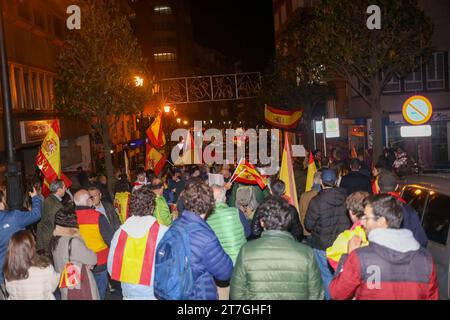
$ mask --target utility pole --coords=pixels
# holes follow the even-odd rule
[[[7,200],[9,210],[20,209],[22,206],[23,195],[21,165],[15,161],[14,146],[14,141],[11,97],[9,77],[9,69],[7,57],[6,40],[4,30],[3,7],[3,1],[0,1],[0,59],[1,77],[2,99],[3,105],[4,127],[6,162],[6,172],[5,174],[7,186]]]

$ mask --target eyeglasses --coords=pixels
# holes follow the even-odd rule
[[[374,217],[376,216],[372,217],[364,216],[359,220],[363,221],[373,219],[374,220],[378,220],[378,217]]]

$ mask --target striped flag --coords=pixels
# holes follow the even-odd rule
[[[60,179],[64,181],[66,187],[69,188],[72,184],[71,180],[64,175],[61,171],[60,142],[59,134],[60,135],[59,121],[55,119],[42,144],[36,159],[36,164],[44,176],[44,183],[42,189],[42,193],[46,198],[50,193],[49,186],[54,180]]]
[[[292,157],[291,152],[291,148],[288,137],[288,133],[285,131],[285,142],[282,157],[281,167],[280,170],[279,179],[285,183],[285,197],[291,205],[293,205],[299,213],[299,207],[298,202],[297,191],[294,177]]]
[[[165,136],[163,131],[162,120],[162,112],[160,112],[152,124],[148,129],[146,133],[148,138],[153,146],[158,149],[162,148],[166,143]]]
[[[265,108],[265,122],[277,128],[286,129],[294,129],[297,125],[301,118],[304,110],[283,110],[274,108],[270,106],[266,105]]]
[[[355,148],[355,146],[353,143],[351,151],[351,156],[352,160],[354,158],[358,158],[358,155]]]
[[[147,170],[152,169],[154,172],[157,177],[163,168],[166,162],[167,158],[152,146],[148,144],[146,146],[146,153],[145,170]]]
[[[310,151],[309,154],[309,160],[307,172],[307,178],[305,192],[311,191],[312,187],[314,183],[314,176],[317,171],[317,169],[313,158],[312,151]]]
[[[267,184],[266,181],[253,165],[245,160],[246,159],[241,159],[233,175],[230,179],[230,181],[234,181],[245,184],[253,185],[257,184],[262,189],[266,188]]]

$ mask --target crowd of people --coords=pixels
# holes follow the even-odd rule
[[[50,183],[50,196],[44,199],[40,192],[39,183],[33,183],[27,196],[31,199],[28,210],[7,210],[4,192],[0,191],[0,285],[0,297],[4,299],[24,299],[101,300],[113,297],[120,299],[206,300],[299,299],[311,300],[334,299],[439,299],[435,265],[427,248],[427,238],[414,209],[406,203],[396,191],[398,172],[386,153],[371,166],[357,158],[346,160],[336,151],[329,159],[315,151],[315,160],[318,168],[311,191],[304,192],[304,178],[308,166],[296,161],[296,182],[300,196],[298,204],[289,203],[284,184],[276,175],[269,177],[267,189],[230,181],[232,170],[228,165],[167,167],[158,175],[138,167],[135,182],[130,182],[127,174],[117,170],[113,190],[108,189],[106,176],[86,173],[80,168],[77,178],[79,187],[69,191],[60,179]],[[208,173],[221,174],[225,183],[210,185]]]

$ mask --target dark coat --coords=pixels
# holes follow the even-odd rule
[[[102,201],[102,204],[105,209],[106,214],[108,218],[110,224],[114,231],[114,232],[118,230],[121,224],[119,217],[114,206],[108,202],[104,201]]]
[[[347,195],[345,189],[339,188],[323,189],[319,194],[312,199],[308,208],[305,219],[305,228],[312,233],[311,243],[313,248],[324,251],[333,244],[340,233],[351,227],[351,222],[348,216],[345,202]]]
[[[64,208],[63,203],[53,194],[52,194],[44,200],[43,205],[43,209],[41,219],[37,226],[36,249],[39,251],[43,251],[46,256],[50,257],[51,255],[49,244],[53,234],[55,223],[55,219],[56,213]]]
[[[349,195],[357,191],[365,191],[371,194],[372,190],[371,181],[369,177],[365,175],[358,171],[350,171],[346,176],[342,177],[341,184],[340,182],[340,187],[345,189],[347,191],[347,195]]]

